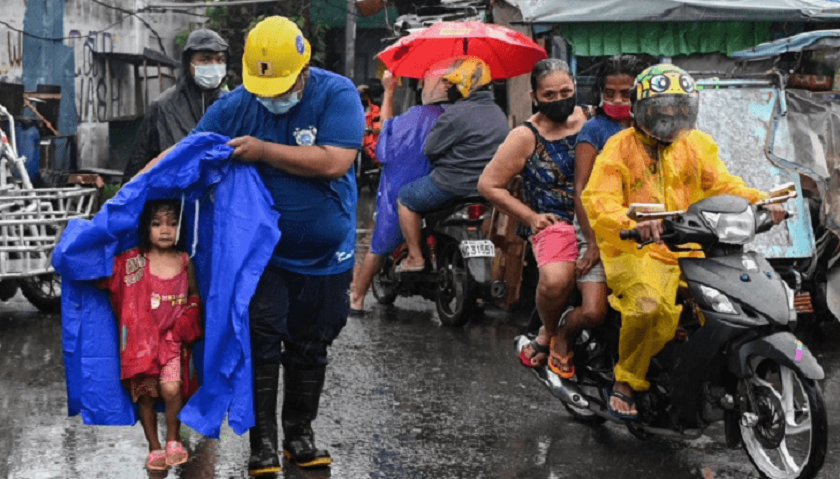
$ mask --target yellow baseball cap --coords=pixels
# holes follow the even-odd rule
[[[247,35],[243,57],[243,82],[246,90],[258,96],[267,97],[277,96],[291,89],[301,71],[309,62],[311,55],[311,47],[296,24],[285,17],[279,16],[271,16],[258,23]]]

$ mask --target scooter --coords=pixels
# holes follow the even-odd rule
[[[446,326],[460,327],[467,323],[480,297],[484,301],[497,301],[507,295],[507,282],[492,279],[492,265],[495,254],[495,247],[482,230],[482,224],[489,218],[491,206],[487,200],[481,197],[468,197],[453,201],[435,212],[424,214],[422,231],[422,242],[425,266],[422,271],[397,273],[394,268],[409,254],[406,245],[402,245],[384,259],[380,271],[374,276],[372,284],[373,294],[380,304],[388,305],[393,303],[398,296],[419,296],[434,301],[442,324]]]
[[[752,205],[742,197],[718,196],[692,204],[687,211],[666,212],[663,205],[632,205],[629,214],[634,220],[662,219],[665,232],[660,238],[671,251],[687,251],[689,244],[699,244],[705,258],[682,258],[678,261],[689,288],[680,291],[678,302],[683,306],[678,333],[651,361],[647,377],[651,385],[649,391],[635,393],[637,420],[622,420],[612,415],[608,410],[609,390],[614,382],[613,369],[617,361],[621,316],[613,311],[600,327],[582,331],[573,346],[577,376],[564,380],[543,366],[534,370],[539,378],[577,420],[598,424],[608,420],[624,424],[637,438],[646,439],[654,435],[695,440],[712,423],[724,421],[727,447],[742,447],[763,478],[808,479],[815,477],[823,465],[827,447],[827,414],[822,391],[817,381],[824,379],[824,372],[811,351],[790,332],[795,326],[794,292],[760,253],[744,251],[744,245],[773,226],[770,212]],[[774,190],[767,203],[780,203],[797,195],[792,183]],[[638,230],[621,231],[621,239],[641,241]],[[531,338],[521,335],[514,340],[518,352]]]

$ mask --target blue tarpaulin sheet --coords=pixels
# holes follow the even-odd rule
[[[769,42],[763,43],[752,48],[733,53],[731,57],[735,59],[754,60],[761,60],[774,57],[785,53],[800,52],[805,50],[824,49],[836,49],[840,48],[840,30],[821,30],[819,31],[807,32]]]
[[[250,299],[280,237],[278,226],[279,213],[272,209],[273,202],[256,169],[251,165],[228,160],[232,150],[226,143],[228,138],[214,134],[198,134],[186,138],[156,166],[123,187],[116,196],[107,202],[92,220],[74,220],[70,222],[53,254],[53,265],[62,277],[63,352],[65,361],[69,415],[80,414],[87,425],[131,425],[137,421],[136,410],[125,387],[121,384],[117,324],[107,291],[97,288],[94,281],[112,275],[114,258],[120,253],[137,245],[137,226],[146,199],[185,197],[184,220],[188,226],[187,244],[192,254],[195,243],[194,265],[204,306],[205,338],[194,345],[194,360],[201,382],[200,387],[183,408],[179,417],[184,423],[206,436],[218,437],[225,414],[234,432],[241,435],[254,424],[248,309]],[[200,204],[196,228],[196,199]]]

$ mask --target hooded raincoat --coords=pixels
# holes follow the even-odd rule
[[[228,44],[216,33],[210,30],[198,30],[191,33],[184,48],[181,60],[181,73],[175,85],[161,93],[157,99],[150,104],[135,138],[129,159],[124,170],[124,181],[127,182],[150,161],[188,135],[197,124],[207,110],[224,92],[223,83],[215,90],[204,90],[197,86],[190,74],[190,59],[196,51],[228,52]]]
[[[744,197],[754,203],[766,197],[762,192],[746,186],[740,177],[730,174],[718,154],[718,146],[709,135],[698,130],[690,130],[668,146],[656,142],[634,128],[629,128],[614,135],[597,158],[590,179],[582,195],[582,201],[597,239],[606,273],[608,286],[612,289],[610,304],[622,314],[618,364],[615,368],[616,381],[627,382],[635,391],[648,390],[649,384],[645,378],[650,361],[675,335],[681,309],[675,303],[680,276],[677,258],[693,253],[675,253],[660,245],[652,244],[638,250],[635,242],[620,240],[620,230],[635,228],[636,223],[626,215],[631,203],[663,203],[667,211],[685,210],[692,204],[705,198],[724,194]]]
[[[92,220],[74,220],[70,222],[53,254],[53,265],[62,278],[62,335],[69,415],[81,414],[84,423],[95,425],[131,425],[137,421],[136,409],[120,379],[120,348],[117,321],[107,291],[97,287],[96,282],[113,274],[115,256],[137,246],[137,228],[144,204],[148,199],[185,197],[184,220],[187,225],[187,244],[194,263],[199,290],[204,301],[204,338],[193,345],[194,361],[200,380],[200,387],[181,410],[180,420],[206,436],[218,438],[221,424],[226,415],[235,433],[242,434],[254,425],[251,353],[248,323],[248,307],[259,280],[279,240],[278,213],[272,209],[273,201],[255,166],[227,160],[233,149],[225,144],[229,139],[220,135],[205,133],[188,136],[153,168],[122,188],[116,196],[107,202]]]

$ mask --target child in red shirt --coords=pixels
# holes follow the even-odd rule
[[[138,402],[140,419],[150,450],[146,460],[146,467],[151,470],[163,470],[186,462],[189,455],[178,440],[180,423],[177,417],[186,398],[197,389],[197,379],[190,365],[191,353],[189,346],[201,336],[200,313],[200,299],[193,266],[188,255],[175,249],[179,239],[181,202],[174,200],[153,200],[146,203],[140,220],[139,231],[139,246],[122,253],[115,259],[114,272],[104,285],[111,293],[112,304],[119,322],[121,378],[131,394],[133,401]],[[154,407],[156,399],[164,402],[167,427],[165,451],[161,447],[157,430],[157,414]]]

